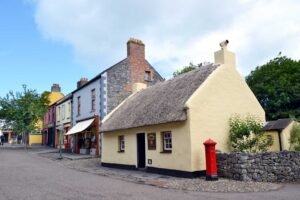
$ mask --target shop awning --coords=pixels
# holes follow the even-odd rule
[[[78,123],[68,131],[65,135],[70,135],[78,133],[83,131],[87,129],[94,121],[94,119],[90,119],[88,120],[82,121]]]

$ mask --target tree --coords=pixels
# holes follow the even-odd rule
[[[242,118],[238,115],[234,115],[236,116],[231,117],[229,121],[230,129],[230,134],[229,141],[233,151],[242,152],[249,152],[266,151],[273,143],[273,141],[271,137],[267,137],[265,136],[263,130],[262,132],[263,124],[261,121],[257,119],[253,116],[249,115],[244,118]]]
[[[285,118],[290,117],[300,119],[300,61],[293,60],[279,54],[278,57],[271,60],[267,63],[261,66],[259,66],[254,70],[246,77],[246,81],[251,89],[266,112],[267,120],[275,120],[279,118]]]
[[[10,128],[14,130],[15,132],[25,134],[25,140],[29,133],[29,132],[35,130],[37,125],[38,120],[42,119],[43,116],[47,108],[49,103],[48,98],[48,94],[47,92],[40,95],[36,91],[31,89],[27,89],[26,85],[23,85],[23,91],[14,93],[11,90],[4,98],[0,98],[0,119],[5,120],[5,126]]]
[[[195,65],[191,62],[190,62],[188,66],[184,66],[183,69],[175,71],[173,74],[173,77],[176,77],[182,74],[186,73],[202,66],[203,65],[202,63]]]
[[[290,145],[290,149],[293,150],[300,151],[300,124],[295,123],[292,128],[290,134],[290,140],[289,138]]]

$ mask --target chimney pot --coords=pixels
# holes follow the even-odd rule
[[[221,49],[222,50],[217,51],[214,53],[215,63],[225,64],[234,67],[236,66],[236,60],[235,55],[234,53],[227,50],[227,46],[229,42],[228,40],[225,40],[220,43]]]

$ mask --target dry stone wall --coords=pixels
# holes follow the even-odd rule
[[[300,152],[283,151],[279,152],[253,153],[230,153],[232,154],[221,153],[217,154],[218,176],[236,180],[245,181],[274,182],[300,182]]]

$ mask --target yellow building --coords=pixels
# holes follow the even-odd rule
[[[52,105],[53,104],[64,97],[63,93],[61,93],[61,90],[59,85],[57,84],[53,84],[53,86],[51,88],[51,92],[50,92],[48,97],[49,99],[49,105]]]
[[[205,172],[205,151],[203,142],[210,138],[217,142],[216,149],[223,152],[229,152],[228,140],[229,136],[229,118],[235,114],[243,116],[250,114],[255,116],[262,121],[265,122],[265,112],[244,80],[235,67],[235,54],[227,50],[225,42],[219,51],[215,52],[215,64],[209,64],[177,77],[142,90],[130,96],[103,120],[102,129],[103,133],[102,140],[102,165],[110,167],[131,168],[146,168],[147,171],[178,176],[189,177],[197,176]]]
[[[61,87],[57,84],[53,84],[51,88],[51,92],[49,92],[48,101],[49,99],[49,106],[53,104],[64,97],[65,96],[61,93],[60,88]],[[43,128],[43,122],[44,121],[40,120],[38,121],[36,127],[37,125],[38,130],[42,130]]]
[[[47,112],[48,113],[46,113],[43,120],[39,120],[36,125],[37,129],[38,130],[32,131],[32,132],[29,137],[28,142],[30,145],[35,144],[46,144],[47,139],[48,135],[48,117],[47,119],[46,115],[49,115],[49,108]],[[48,97],[49,103],[49,107],[56,103],[56,102],[64,97],[65,96],[61,93],[61,89],[59,85],[60,84],[53,84],[51,88],[51,93],[50,91]],[[40,133],[42,134],[37,134]],[[43,141],[44,139],[44,143]]]
[[[266,124],[263,129],[266,133],[266,135],[272,137],[273,141],[273,143],[271,147],[270,146],[269,151],[276,151],[289,150],[290,148],[289,140],[290,138],[290,133],[293,126],[296,122],[289,118],[285,119],[280,119],[273,121],[268,121]]]

